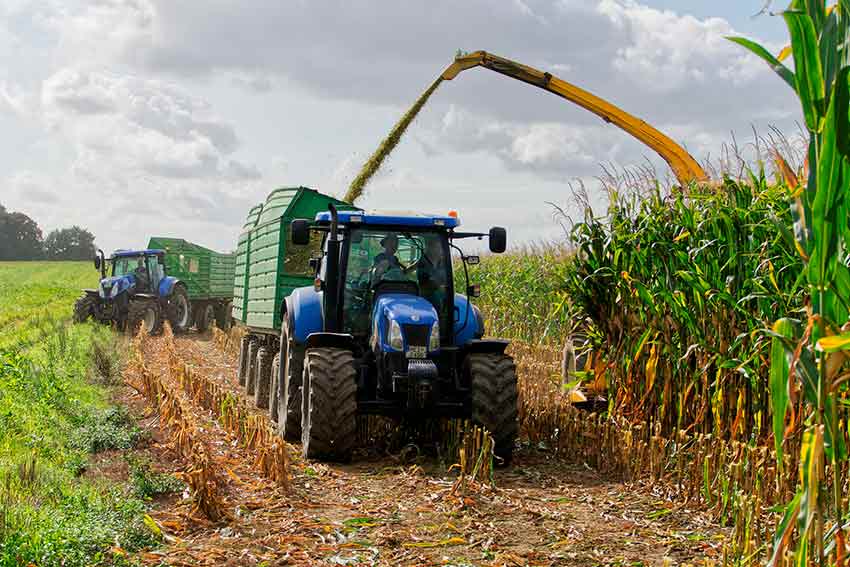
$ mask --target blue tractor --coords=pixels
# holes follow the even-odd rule
[[[168,320],[175,332],[182,332],[190,326],[190,304],[185,284],[176,277],[165,275],[165,251],[157,249],[139,250],[117,250],[109,260],[112,265],[111,275],[107,276],[107,260],[100,249],[94,260],[95,268],[102,272],[98,289],[86,289],[74,305],[74,321],[80,323],[90,319],[106,324],[115,324],[119,330],[133,332],[142,324],[150,335],[159,332],[164,320]]]
[[[339,211],[331,204],[328,211],[317,214],[314,220],[293,220],[290,231],[293,244],[308,245],[312,233],[322,234],[322,253],[310,261],[316,273],[315,285],[295,289],[283,303],[279,374],[276,397],[280,434],[289,441],[300,440],[305,458],[333,461],[349,461],[356,441],[356,416],[373,414],[410,419],[437,417],[467,418],[487,428],[493,436],[496,455],[503,464],[510,462],[518,430],[516,369],[505,340],[486,339],[483,318],[468,296],[478,297],[479,287],[469,285],[467,265],[478,263],[479,257],[464,255],[454,242],[467,238],[488,239],[491,252],[505,252],[506,230],[495,226],[487,234],[457,231],[460,224],[456,216],[368,213],[360,210]],[[466,294],[456,293],[451,250],[458,250],[466,281]]]

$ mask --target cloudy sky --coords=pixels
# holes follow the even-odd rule
[[[794,133],[799,112],[790,92],[765,66],[722,37],[735,33],[758,39],[778,52],[787,37],[780,17],[756,16],[765,0],[450,0],[363,2],[310,0],[0,0],[0,204],[32,215],[46,230],[75,223],[91,228],[103,249],[144,245],[151,234],[179,236],[223,250],[232,249],[247,210],[277,186],[304,185],[341,196],[359,168],[404,110],[450,61],[456,51],[486,50],[547,70],[613,101],[681,141],[699,159],[718,155],[733,134],[742,145],[752,140],[752,127],[765,134],[773,126]],[[569,206],[569,182],[584,179],[593,193],[602,162],[624,166],[658,162],[647,150],[617,129],[551,95],[479,68],[441,86],[370,187],[364,206],[460,212],[466,229],[506,225],[512,242],[534,242],[560,236],[547,201]]]

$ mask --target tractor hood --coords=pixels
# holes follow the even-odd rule
[[[123,276],[118,276],[105,278],[100,281],[99,290],[100,297],[104,299],[110,299],[114,298],[121,293],[135,287],[136,283],[135,278],[131,273]]]
[[[416,332],[416,338],[412,337],[415,331],[423,331],[426,338],[430,335],[432,326],[438,324],[438,314],[433,305],[427,300],[418,296],[406,294],[385,294],[378,297],[374,304],[373,315],[374,326],[372,340],[373,347],[381,346],[383,350],[400,350],[390,346],[390,339],[389,335],[391,322],[397,323],[401,327],[405,351],[412,342],[421,342],[422,333]]]

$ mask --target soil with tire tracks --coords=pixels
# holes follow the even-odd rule
[[[291,486],[288,494],[253,467],[253,457],[203,409],[193,405],[193,419],[198,424],[222,477],[221,495],[234,520],[216,525],[193,514],[189,495],[155,504],[151,514],[163,531],[165,542],[161,548],[136,555],[147,565],[457,565],[683,565],[718,559],[727,532],[712,524],[705,515],[664,498],[669,491],[657,491],[640,483],[626,484],[604,478],[586,466],[555,459],[543,449],[525,446],[519,449],[510,468],[495,471],[495,488],[476,485],[452,492],[457,476],[435,457],[419,455],[415,450],[385,455],[365,447],[348,466],[304,461],[297,446],[289,446]],[[236,357],[219,350],[208,335],[188,334],[174,338],[180,356],[196,371],[244,396],[237,380]],[[161,336],[146,340],[143,352],[149,369],[168,375]],[[175,458],[162,466],[178,471],[186,464]],[[133,412],[142,412],[138,397],[126,402]],[[145,420],[155,418],[147,408]]]

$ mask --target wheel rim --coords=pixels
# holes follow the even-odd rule
[[[154,329],[156,321],[156,314],[153,308],[148,307],[145,311],[144,318],[144,323],[146,331],[150,334]]]
[[[177,303],[176,307],[177,317],[177,326],[181,328],[188,327],[189,311],[186,297],[180,293],[177,297]]]

